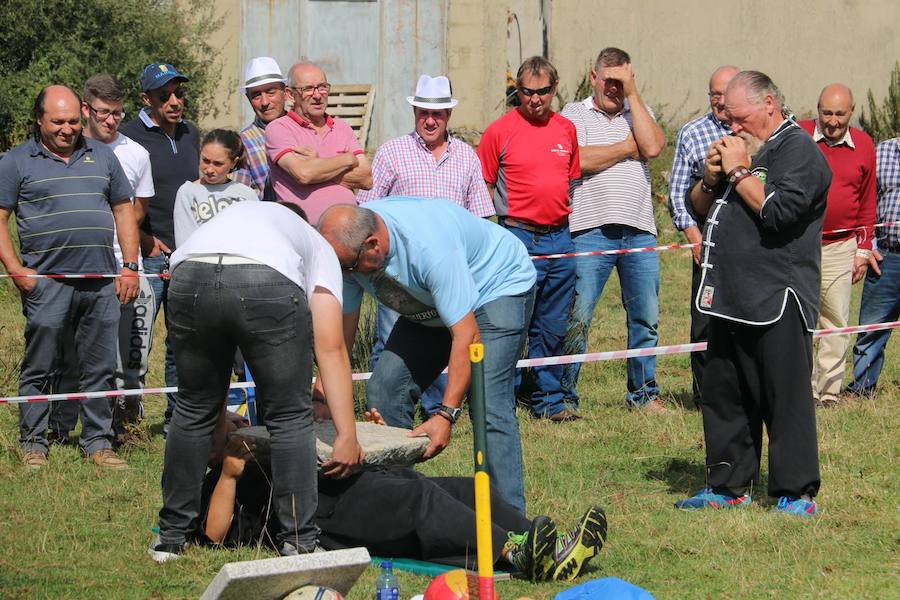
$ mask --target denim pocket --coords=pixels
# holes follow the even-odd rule
[[[274,346],[279,345],[297,336],[297,314],[300,301],[296,294],[276,297],[260,298],[241,297],[241,303],[248,331],[262,341]]]
[[[192,333],[196,331],[195,317],[196,313],[196,306],[198,295],[196,292],[187,293],[171,288],[170,288],[167,295],[167,328],[174,332]]]

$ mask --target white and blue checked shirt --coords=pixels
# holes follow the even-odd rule
[[[686,206],[687,198],[692,182],[698,180],[703,176],[705,159],[709,146],[716,140],[730,133],[730,128],[714,117],[713,113],[709,112],[705,115],[687,123],[678,132],[672,170],[669,183],[669,209],[674,226],[679,230],[699,226],[693,215]]]
[[[494,206],[483,178],[480,161],[471,147],[461,140],[450,136],[445,150],[437,162],[421,137],[414,132],[389,140],[377,149],[371,166],[373,183],[372,189],[357,193],[357,202],[361,204],[388,196],[405,196],[447,199],[463,207],[476,216],[487,217],[495,214]]]
[[[900,221],[900,137],[883,141],[876,146],[876,163],[877,222],[882,223]],[[895,251],[900,251],[900,225],[893,225],[888,227],[880,227],[876,229],[877,245],[881,248],[888,248]]]

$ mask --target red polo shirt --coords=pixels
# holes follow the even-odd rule
[[[547,121],[540,124],[529,121],[522,116],[519,110],[512,110],[488,126],[481,139],[478,149],[484,180],[495,187],[494,200],[497,214],[538,225],[563,225],[571,211],[569,204],[569,182],[580,177],[578,144],[575,126],[570,121],[554,112]]]

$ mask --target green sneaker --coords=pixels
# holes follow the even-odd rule
[[[552,556],[553,560],[553,567],[549,572],[548,580],[565,581],[571,580],[578,576],[583,566],[600,551],[606,540],[607,532],[607,522],[605,514],[602,508],[594,506],[585,513],[575,528],[568,532],[557,536],[555,548]]]
[[[556,543],[557,530],[555,525],[549,517],[539,516],[532,521],[532,525],[527,532],[519,533],[509,532],[507,541],[504,546],[507,551],[507,559],[516,569],[528,579],[533,582],[546,580],[548,573],[548,569],[552,567],[554,563],[552,556]]]

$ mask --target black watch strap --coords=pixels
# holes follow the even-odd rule
[[[123,268],[136,272],[139,271],[139,267],[138,263],[134,262],[127,262],[123,264]]]
[[[461,409],[457,407],[451,407],[442,404],[438,409],[436,414],[437,414],[448,420],[451,424],[455,424],[458,420],[459,416],[461,412]]]

